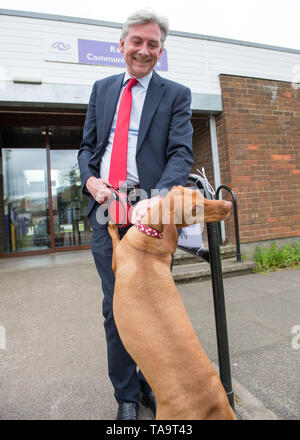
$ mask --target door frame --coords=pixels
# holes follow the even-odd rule
[[[41,250],[22,251],[6,252],[0,252],[0,258],[16,258],[21,257],[38,255],[49,254],[60,252],[74,251],[83,250],[87,250],[91,248],[91,244],[85,245],[66,246],[60,247],[55,247],[54,219],[53,212],[52,194],[51,179],[51,160],[50,156],[51,144],[50,139],[49,126],[62,126],[62,124],[55,124],[54,121],[50,121],[51,123],[46,126],[38,124],[30,124],[30,126],[34,126],[39,127],[43,130],[45,130],[45,144],[47,167],[48,198],[49,218],[50,240],[50,248]],[[23,124],[16,124],[16,126],[20,126]],[[66,125],[67,126],[75,126],[71,124]],[[2,148],[0,146],[1,153],[2,157]],[[9,126],[15,126],[14,124]],[[26,124],[22,126],[28,126]]]

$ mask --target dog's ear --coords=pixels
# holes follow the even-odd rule
[[[163,244],[166,250],[172,254],[174,254],[176,250],[178,240],[178,236],[177,229],[174,222],[174,196],[170,196],[170,208],[169,212],[163,212],[162,218],[163,224]]]

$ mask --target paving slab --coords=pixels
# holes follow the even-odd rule
[[[5,329],[6,345],[0,349],[0,419],[73,420],[115,420],[117,407],[107,372],[106,344],[101,311],[102,295],[99,278],[90,255],[87,251],[81,261],[78,254],[48,261],[43,259],[15,264],[11,261],[6,267],[0,266],[0,326]],[[299,419],[300,414],[299,371],[300,349],[292,348],[292,327],[300,324],[300,270],[287,270],[266,274],[254,274],[224,279],[233,383],[237,385],[240,401],[239,410],[243,418],[260,418]],[[213,362],[218,363],[211,283],[210,280],[178,286],[180,293],[201,342]],[[140,419],[149,420],[153,417],[149,410],[141,407]]]
[[[264,419],[268,413],[272,418],[295,420],[300,418],[300,383],[299,379],[300,363],[300,337],[294,340],[294,349],[291,341],[298,336],[291,333],[293,328],[298,325],[300,330],[300,270],[289,269],[281,271],[247,275],[223,279],[226,302],[226,310],[232,373],[233,382],[237,384],[238,391],[245,389],[252,398],[242,402],[241,413],[245,417],[256,419],[260,417]],[[198,336],[208,355],[214,362],[218,362],[217,348],[214,344],[215,334],[214,312],[211,286],[209,280],[178,287],[185,305]],[[262,410],[257,412],[257,405],[252,402],[257,400],[262,406]]]

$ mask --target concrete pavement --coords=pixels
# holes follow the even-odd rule
[[[89,250],[50,255],[0,260],[0,419],[75,419],[93,419],[114,420],[117,408],[110,382],[107,376],[106,344],[101,311],[102,296],[99,279]],[[266,274],[254,274],[224,279],[233,385],[236,396],[236,411],[242,419],[300,419],[299,371],[300,357],[300,314],[300,270],[285,270]],[[218,364],[211,281],[208,281],[179,285],[179,290],[194,327],[205,350],[212,361]],[[140,419],[151,419],[151,412],[141,406]]]

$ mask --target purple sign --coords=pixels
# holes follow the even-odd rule
[[[109,66],[113,66],[124,67],[126,66],[123,55],[120,51],[119,43],[114,43],[104,42],[92,40],[78,39],[78,53],[79,63],[88,64],[93,64]],[[156,70],[166,71],[168,70],[167,53],[165,48],[161,58],[157,63],[155,67]]]

